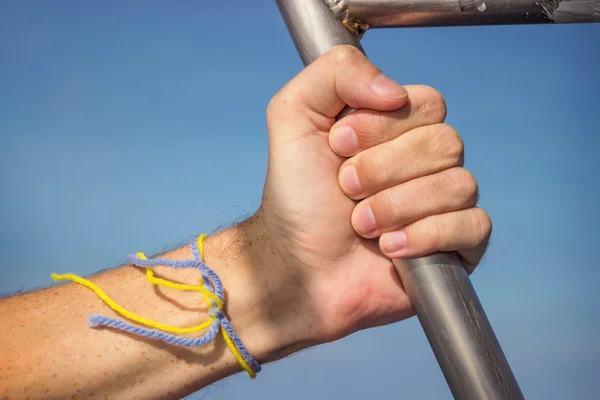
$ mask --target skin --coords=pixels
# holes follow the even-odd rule
[[[476,206],[478,195],[476,179],[463,167],[464,146],[457,131],[445,124],[446,105],[440,93],[427,86],[401,86],[387,78],[357,50],[342,45],[325,54],[294,78],[273,98],[268,107],[269,161],[261,207],[249,220],[208,237],[206,241],[206,263],[222,277],[226,293],[226,311],[233,326],[252,355],[264,364],[305,348],[338,339],[362,329],[397,322],[415,314],[389,258],[415,257],[439,251],[458,251],[470,273],[477,266],[487,247],[492,227],[488,214]],[[205,348],[181,348],[104,329],[90,329],[85,318],[90,314],[116,315],[88,289],[69,283],[0,300],[0,398],[124,398],[179,398],[242,370],[220,337]],[[199,324],[207,319],[200,294],[152,287],[138,267],[124,266],[94,275],[91,280],[132,311],[160,322],[183,327]],[[158,276],[184,283],[197,283],[198,273],[160,267],[155,269]],[[183,247],[163,255],[173,259],[191,259],[189,247]],[[336,117],[346,104],[359,110],[337,121]]]

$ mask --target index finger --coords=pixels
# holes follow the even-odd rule
[[[409,85],[404,87],[408,92],[408,101],[402,108],[391,111],[381,111],[369,109],[359,109],[343,117],[332,126],[329,137],[330,148],[338,155],[344,157],[351,157],[364,150],[389,141],[413,129],[423,126],[441,123],[445,120],[447,111],[445,102],[441,94],[436,90],[430,87],[422,85]]]

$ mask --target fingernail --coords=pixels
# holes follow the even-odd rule
[[[377,228],[377,224],[372,210],[369,205],[362,205],[356,213],[355,218],[355,228],[359,233],[364,234],[373,233]]]
[[[380,96],[386,98],[402,98],[407,96],[408,92],[400,85],[383,74],[375,79],[371,86],[373,91]]]
[[[349,126],[345,126],[335,130],[331,133],[330,144],[332,150],[340,155],[352,155],[358,151],[358,141],[357,136],[353,128]]]
[[[361,191],[361,187],[359,179],[357,173],[356,168],[352,165],[344,168],[341,174],[341,184],[342,188],[346,193],[351,194],[357,194]]]
[[[407,237],[404,231],[402,230],[400,231],[390,232],[382,235],[380,239],[380,245],[384,251],[390,254],[397,252],[403,249],[407,246]]]

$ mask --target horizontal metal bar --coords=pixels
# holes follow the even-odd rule
[[[449,26],[531,24],[554,23],[575,23],[600,22],[600,0],[322,0],[327,3],[338,19],[363,31],[369,28],[390,27]]]

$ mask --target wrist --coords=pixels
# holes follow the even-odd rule
[[[206,238],[204,244],[206,264],[218,274],[222,281],[225,293],[225,311],[234,329],[252,356],[262,364],[279,359],[294,352],[318,343],[318,337],[315,333],[314,313],[308,301],[303,301],[303,292],[299,276],[272,241],[261,225],[258,214],[242,223]]]

